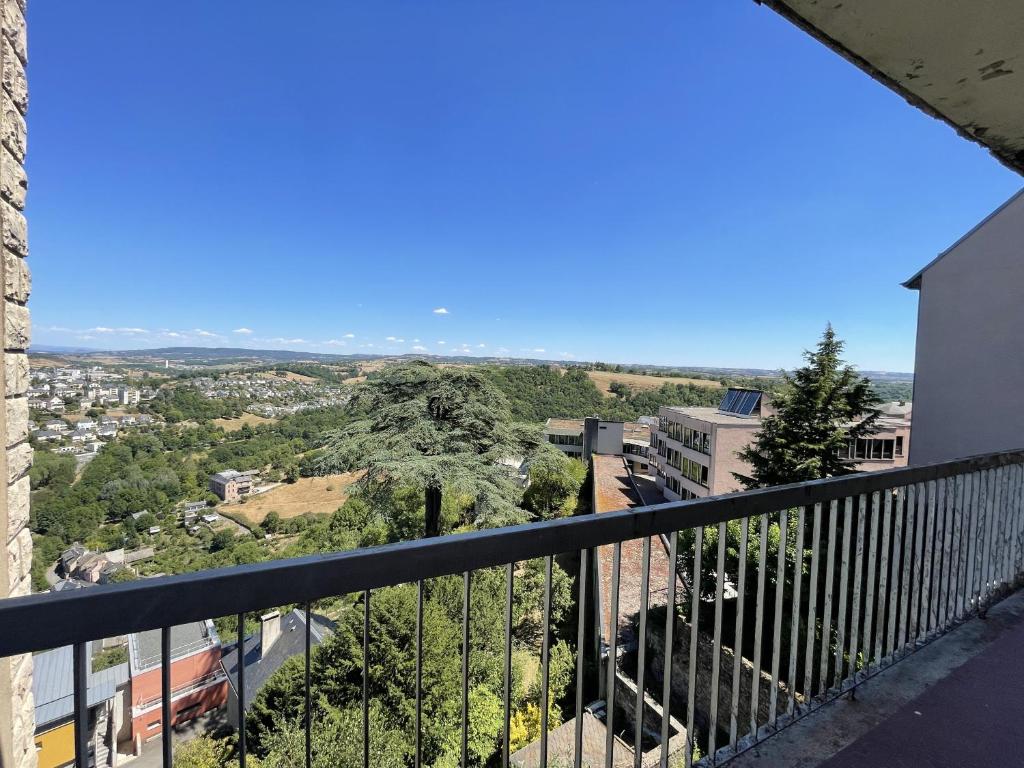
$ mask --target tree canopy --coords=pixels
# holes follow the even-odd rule
[[[314,464],[319,475],[365,468],[360,487],[371,495],[378,493],[390,494],[398,487],[424,488],[426,505],[425,536],[440,534],[442,493],[451,492],[470,498],[478,521],[490,526],[519,521],[522,514],[515,506],[519,491],[510,468],[501,460],[528,455],[539,443],[539,431],[515,422],[504,395],[478,371],[466,368],[441,368],[422,362],[387,367],[358,387],[350,402],[351,423],[332,434]]]
[[[840,449],[850,440],[873,434],[878,414],[874,408],[880,401],[867,378],[862,377],[840,358],[844,345],[829,324],[814,350],[805,352],[806,365],[784,375],[784,387],[773,396],[774,414],[764,419],[760,430],[751,444],[738,455],[751,466],[750,476],[735,474],[747,489],[813,480],[856,472],[854,464],[840,458]]]

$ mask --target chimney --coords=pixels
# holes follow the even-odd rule
[[[276,610],[261,616],[261,641],[260,652],[261,658],[265,657],[281,634],[280,619],[280,613]]]

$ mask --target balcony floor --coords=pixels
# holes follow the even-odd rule
[[[857,699],[836,701],[735,759],[731,766],[772,766],[840,768],[876,766],[880,768],[1024,765],[1024,619],[1024,592],[1017,592],[990,609],[987,620],[974,618],[857,688]]]

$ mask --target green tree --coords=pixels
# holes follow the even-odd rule
[[[586,475],[586,467],[582,462],[568,457],[557,449],[549,446],[543,446],[529,466],[529,484],[524,494],[523,505],[541,519],[547,519],[563,514],[571,513]]]
[[[521,519],[513,503],[519,493],[508,468],[498,463],[501,459],[527,454],[540,442],[537,431],[514,422],[504,397],[482,374],[466,368],[438,368],[423,361],[389,367],[359,386],[350,403],[354,421],[332,435],[316,463],[318,473],[327,474],[361,468],[366,470],[359,484],[366,492],[390,495],[394,489],[401,486],[423,488],[425,505],[424,536],[435,536],[441,533],[442,498],[446,491],[468,496],[478,517],[493,525]]]
[[[858,375],[855,369],[840,358],[844,346],[829,324],[815,350],[805,352],[806,365],[789,374],[784,374],[784,387],[772,398],[775,414],[764,419],[761,428],[750,445],[737,455],[751,466],[750,476],[733,473],[747,489],[813,480],[856,472],[853,462],[838,458],[848,439],[857,439],[873,433],[878,414],[873,408],[880,402],[868,379]]]

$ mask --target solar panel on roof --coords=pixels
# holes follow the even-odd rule
[[[747,416],[751,415],[758,402],[760,396],[760,392],[749,392],[744,392],[738,403],[736,403],[735,409],[738,414]]]
[[[737,390],[729,389],[723,399],[718,409],[725,412],[731,412],[740,393]]]

